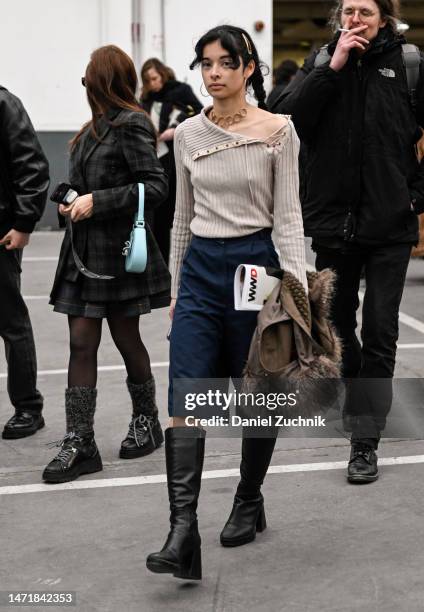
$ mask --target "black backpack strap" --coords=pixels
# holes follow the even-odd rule
[[[315,68],[325,64],[331,61],[331,57],[328,51],[328,45],[322,46],[315,58],[314,65]]]
[[[418,47],[412,44],[404,43],[406,44],[402,44],[402,52],[403,60],[406,72],[407,81],[411,104],[415,111],[417,104],[417,96],[416,92],[420,74],[421,56]]]

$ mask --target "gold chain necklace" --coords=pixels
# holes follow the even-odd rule
[[[223,115],[221,116],[217,115],[213,109],[210,112],[210,120],[215,124],[224,129],[226,129],[231,126],[240,122],[247,116],[247,108],[243,108],[232,115]]]

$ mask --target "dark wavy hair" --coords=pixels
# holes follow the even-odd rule
[[[247,85],[252,87],[255,98],[257,99],[259,108],[267,110],[265,102],[266,94],[264,87],[264,72],[269,71],[266,65],[260,61],[256,47],[249,33],[243,29],[235,26],[227,25],[220,25],[206,32],[198,41],[195,46],[195,58],[190,65],[191,70],[200,64],[203,58],[203,53],[205,46],[218,40],[223,48],[227,51],[231,58],[235,69],[239,68],[242,63],[244,69],[252,59],[255,65],[254,73],[247,79]]]
[[[400,18],[400,4],[399,0],[374,0],[378,7],[379,8],[382,20],[386,20],[391,30],[397,35],[397,24]],[[336,0],[335,5],[330,14],[329,24],[335,32],[340,26],[340,20],[344,2],[346,0]]]
[[[85,74],[85,83],[88,102],[92,112],[92,117],[80,130],[70,142],[71,149],[76,145],[82,135],[87,129],[91,129],[94,136],[98,140],[96,125],[99,118],[103,116],[109,110],[115,108],[125,109],[144,113],[136,99],[137,81],[137,74],[132,60],[125,52],[115,45],[106,45],[95,50],[91,55]]]

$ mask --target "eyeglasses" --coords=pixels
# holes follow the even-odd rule
[[[347,17],[353,16],[357,13],[359,13],[360,17],[364,18],[365,19],[374,17],[376,13],[369,9],[365,8],[358,9],[354,9],[350,7],[346,7],[348,8],[343,9],[342,14]]]
[[[81,77],[81,82],[83,87],[86,87],[86,79],[85,77]]]

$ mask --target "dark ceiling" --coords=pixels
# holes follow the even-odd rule
[[[326,42],[331,35],[330,31],[327,27],[327,19],[331,8],[335,2],[327,0],[274,0],[274,14],[273,21],[274,47],[275,51],[292,48],[300,48],[307,49],[319,47]],[[405,0],[402,4],[402,19],[411,26],[407,34],[408,41],[424,47],[424,0]]]

